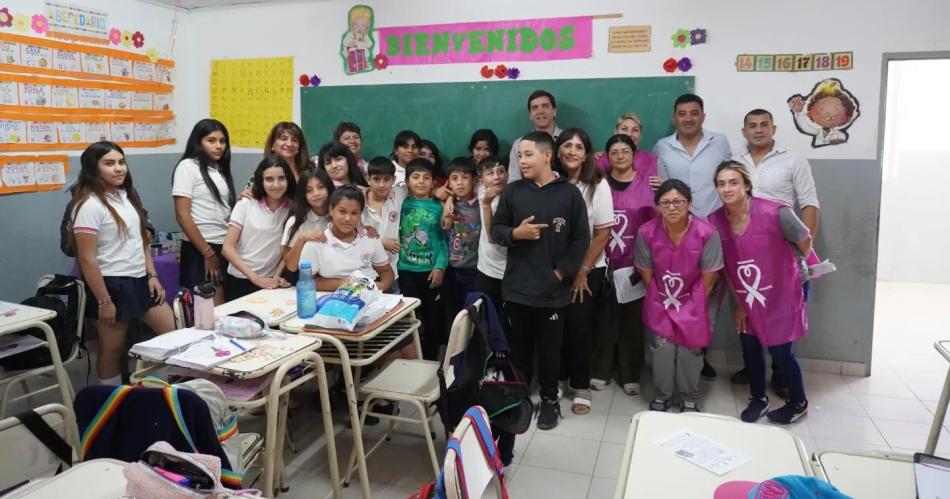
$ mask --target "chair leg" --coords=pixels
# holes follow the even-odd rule
[[[26,377],[19,381],[20,387],[28,402],[29,407],[36,407],[35,398],[32,394],[28,385]]]
[[[356,446],[350,451],[350,456],[346,470],[346,475],[344,479],[344,487],[348,487],[350,483],[352,475],[356,462]],[[359,423],[361,431],[364,428],[366,415],[369,409],[369,404],[376,398],[371,395],[364,400],[362,409],[360,412],[360,418]]]
[[[391,441],[394,430],[397,423],[396,419],[390,419],[387,431],[385,435],[385,441]],[[391,404],[394,404],[394,415],[398,414],[398,401],[390,401]]]
[[[429,414],[425,405],[421,402],[417,400],[412,401],[420,413],[420,421],[423,427],[423,431],[431,461],[435,478],[438,479],[440,468],[435,449],[433,435],[429,421]]]

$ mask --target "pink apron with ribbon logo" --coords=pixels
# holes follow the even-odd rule
[[[633,266],[634,245],[638,227],[655,217],[654,192],[649,183],[649,177],[658,175],[655,161],[652,165],[647,164],[643,170],[638,169],[636,177],[624,191],[611,190],[615,217],[615,225],[611,227],[606,250],[610,268],[615,269]]]
[[[751,198],[749,225],[741,236],[733,233],[724,206],[712,213],[708,219],[718,228],[721,239],[726,273],[747,316],[749,333],[754,334],[764,346],[768,347],[792,342],[807,333],[807,318],[799,272],[798,259],[794,249],[784,238],[779,218],[779,210],[784,204],[760,198]]]
[[[689,225],[679,246],[674,246],[663,226],[660,216],[641,226],[640,233],[651,250],[653,261],[653,279],[648,283],[643,312],[644,325],[649,331],[674,343],[692,349],[707,347],[711,341],[711,331],[702,274],[701,260],[704,247],[717,228],[698,217],[690,216]]]

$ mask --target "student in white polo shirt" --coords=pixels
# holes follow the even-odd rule
[[[96,306],[87,305],[86,316],[97,320],[98,342],[97,375],[101,384],[121,385],[120,362],[129,321],[140,318],[159,335],[175,328],[172,310],[165,302],[165,292],[159,280],[151,257],[141,201],[134,188],[122,148],[111,142],[98,142],[89,146],[80,157],[81,168],[73,193],[73,228],[77,258],[89,294],[95,298]]]
[[[235,203],[235,191],[230,166],[231,154],[227,130],[221,122],[213,119],[201,119],[194,127],[190,135],[183,155],[173,171],[172,193],[174,200],[176,219],[184,234],[184,238],[181,245],[179,285],[190,290],[198,284],[210,281],[218,287],[213,301],[218,304],[224,303],[224,294],[222,285],[225,260],[222,255],[223,242],[227,232],[229,215]]]
[[[294,285],[297,281],[300,254],[305,243],[322,237],[329,221],[329,198],[335,188],[332,179],[325,170],[311,168],[303,171],[298,179],[290,216],[286,222],[281,242],[282,252],[285,269],[283,276]]]
[[[394,274],[389,264],[389,257],[379,239],[370,237],[359,229],[365,204],[364,194],[355,186],[343,186],[336,189],[330,197],[330,222],[325,233],[326,242],[309,241],[305,243],[299,261],[310,261],[316,281],[317,289],[321,291],[334,291],[354,272],[358,270],[365,275],[375,280],[380,290],[387,291],[393,283]]]
[[[284,227],[290,211],[291,199],[296,187],[296,180],[288,163],[280,156],[268,156],[256,168],[252,181],[252,198],[242,198],[231,213],[228,232],[224,242],[223,255],[229,262],[225,283],[225,299],[229,301],[240,298],[260,289],[271,289],[291,286],[282,276],[283,264],[280,245]]]

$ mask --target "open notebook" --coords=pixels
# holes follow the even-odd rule
[[[200,370],[206,370],[228,361],[233,358],[243,354],[254,347],[253,344],[232,338],[218,335],[192,344],[185,350],[166,359],[166,363],[173,365]]]
[[[201,330],[197,330],[193,328],[186,328],[156,336],[149,340],[135,344],[130,348],[130,353],[143,357],[156,360],[164,360],[174,355],[185,351],[190,345],[210,338],[214,338],[215,334],[213,331]]]

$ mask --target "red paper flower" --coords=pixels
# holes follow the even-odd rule
[[[0,27],[8,27],[12,26],[13,20],[13,15],[9,11],[7,7],[2,7],[4,8],[0,8]]]
[[[31,26],[34,32],[42,34],[48,31],[49,27],[48,21],[45,15],[38,14],[32,16],[32,21]]]
[[[667,59],[663,64],[663,69],[669,73],[673,73],[677,69],[677,65],[678,61],[674,58],[670,57],[672,58]]]
[[[144,44],[144,36],[141,32],[137,31],[132,35],[132,41],[135,48],[141,48]]]
[[[508,68],[503,64],[498,64],[494,70],[494,75],[501,79],[502,79],[506,77],[508,72]]]
[[[302,74],[299,78],[299,82],[301,86],[309,86],[310,82],[310,76],[306,74]]]
[[[491,78],[494,74],[494,70],[488,66],[486,65],[481,68],[481,75],[485,78]]]
[[[114,45],[119,45],[122,40],[122,35],[121,31],[116,28],[112,28],[109,33],[108,40]]]
[[[379,70],[383,70],[387,68],[389,64],[388,57],[384,54],[381,53],[376,55],[373,61],[374,67]]]

